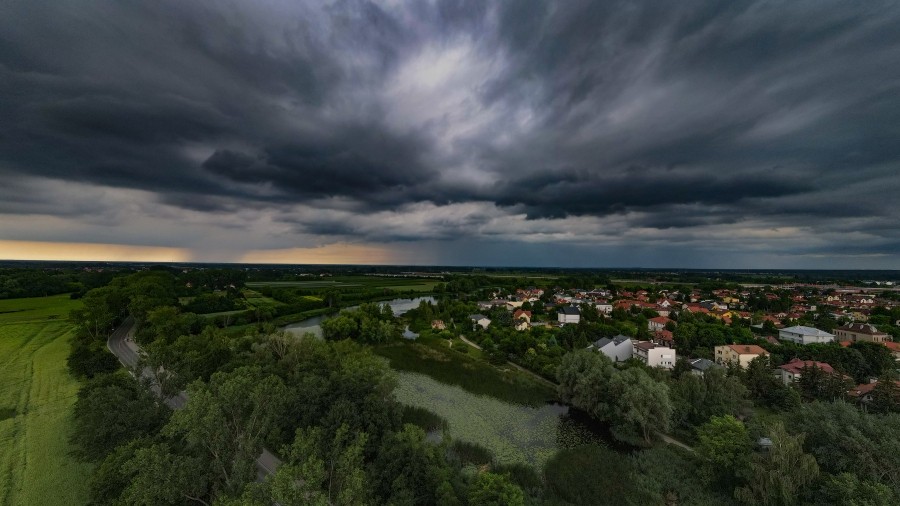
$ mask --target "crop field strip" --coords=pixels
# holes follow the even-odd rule
[[[31,299],[0,300],[0,505],[57,504],[84,504],[87,500],[87,480],[91,466],[77,461],[69,455],[68,430],[72,407],[78,390],[78,383],[69,375],[66,366],[71,330],[65,318],[70,309],[77,307],[78,301],[72,301],[66,296]]]

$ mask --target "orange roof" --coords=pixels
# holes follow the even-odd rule
[[[831,365],[822,362],[812,361],[805,361],[795,358],[786,364],[779,366],[779,368],[792,373],[797,374],[803,369],[809,367],[809,368],[816,367],[827,373],[833,373],[834,371]]]

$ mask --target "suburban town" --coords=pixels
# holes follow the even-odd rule
[[[888,292],[889,297],[883,297],[881,289],[804,286],[779,286],[736,289],[716,289],[709,292],[669,290],[650,292],[646,290],[621,291],[575,289],[546,291],[536,288],[519,288],[509,293],[495,292],[493,300],[477,302],[481,310],[501,309],[512,313],[512,324],[517,331],[527,331],[536,327],[556,329],[581,323],[583,310],[592,321],[628,321],[638,314],[647,324],[632,335],[619,334],[598,339],[588,346],[616,363],[634,359],[649,367],[674,368],[679,358],[689,364],[693,374],[703,375],[708,369],[732,366],[746,368],[754,358],[771,356],[768,348],[779,354],[781,342],[802,345],[835,343],[846,348],[857,342],[876,343],[886,348],[896,360],[900,361],[900,344],[893,339],[900,338],[900,319],[891,320],[892,309],[900,307],[898,292]],[[692,348],[679,353],[678,322],[680,315],[718,322],[726,326],[749,329],[751,333],[737,342],[711,343],[711,348]],[[773,374],[787,385],[798,382],[804,368],[816,368],[828,374],[837,374],[828,362],[780,356],[786,363],[774,364]],[[871,377],[864,383],[847,389],[847,395],[860,403],[868,402],[879,378]],[[475,328],[488,329],[492,320],[483,314],[472,314],[470,318]],[[542,314],[538,318],[531,309],[540,304]],[[891,332],[880,331],[870,319]]]

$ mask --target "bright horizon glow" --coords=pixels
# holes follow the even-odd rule
[[[146,246],[137,246],[118,244],[51,242],[0,240],[0,259],[9,260],[79,261],[146,262],[188,262],[192,260],[192,254],[189,250],[182,248]]]

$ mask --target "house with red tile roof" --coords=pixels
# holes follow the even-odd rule
[[[830,364],[809,360],[805,361],[796,358],[776,368],[776,373],[785,385],[798,381],[802,375],[804,369],[815,367],[829,374],[833,374],[834,370]]]
[[[673,322],[674,321],[664,316],[658,316],[648,320],[648,329],[652,332],[664,330],[666,326],[669,322]]]

